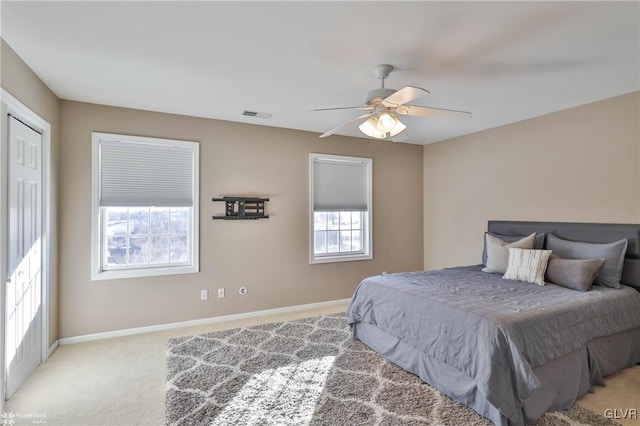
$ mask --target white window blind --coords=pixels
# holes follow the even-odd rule
[[[313,211],[368,211],[368,181],[368,163],[361,161],[352,161],[340,159],[314,158],[313,163]]]
[[[92,280],[116,279],[177,274],[195,273],[199,272],[199,214],[199,142],[92,132]]]
[[[104,207],[113,206],[192,206],[194,201],[194,151],[192,147],[161,144],[100,140],[100,168],[99,205]]]

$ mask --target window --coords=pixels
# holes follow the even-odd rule
[[[198,183],[199,145],[195,142],[180,141],[99,133],[92,133],[93,156],[92,231],[92,276],[93,280],[189,273],[198,272]]]
[[[371,216],[371,202],[372,160],[367,158],[339,156],[313,153],[310,156],[310,263],[320,263],[372,259]]]

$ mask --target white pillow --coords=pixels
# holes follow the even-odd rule
[[[510,248],[517,248],[532,249],[534,244],[536,234],[534,233],[515,242],[508,243],[488,233],[485,235],[487,251],[487,258],[486,267],[481,270],[484,272],[504,274],[507,268],[509,255],[508,250]]]
[[[543,286],[545,285],[544,278],[550,256],[552,252],[551,250],[535,250],[515,248],[508,248],[509,256],[507,269],[503,277],[504,279],[508,279],[528,282]]]

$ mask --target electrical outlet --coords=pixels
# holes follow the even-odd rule
[[[218,288],[217,293],[218,298],[224,298],[225,296],[225,289],[223,288]]]
[[[201,300],[204,301],[208,300],[208,290],[204,289],[206,290],[201,290]]]

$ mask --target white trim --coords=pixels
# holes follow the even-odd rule
[[[204,325],[252,318],[271,315],[291,313],[306,310],[330,307],[348,303],[350,299],[337,300],[300,305],[236,314],[172,323],[118,330],[64,338],[59,338],[59,344],[63,345],[127,336],[167,330],[186,327]]]
[[[309,220],[308,224],[309,246],[309,264],[322,264],[340,262],[369,260],[373,259],[373,193],[372,189],[373,183],[373,159],[371,158],[315,153],[310,153],[309,156]],[[343,253],[327,254],[320,256],[315,256],[314,245],[314,186],[313,182],[314,172],[314,160],[320,160],[353,162],[355,161],[367,164],[367,192],[368,208],[367,213],[364,217],[366,230],[363,234],[363,253]]]
[[[1,120],[3,131],[1,136],[2,146],[0,150],[0,169],[7,170],[7,144],[8,114],[15,116],[42,133],[42,178],[43,182],[42,201],[42,248],[43,252],[42,261],[42,299],[41,362],[45,362],[49,356],[49,326],[51,271],[51,173],[51,125],[44,119],[33,111],[4,89],[0,87],[1,103]],[[2,330],[0,334],[0,347],[5,349],[4,334],[6,316],[4,298],[6,273],[6,245],[7,207],[6,203],[7,191],[5,176],[0,176],[0,229],[2,237],[0,241],[0,276],[2,284],[0,303],[0,322]],[[4,410],[5,385],[6,376],[4,354],[4,350],[0,357],[1,367],[0,397],[2,402],[1,406]]]
[[[52,357],[51,356],[55,350],[59,347],[59,340],[58,338],[48,350],[48,357]]]
[[[110,280],[143,277],[164,276],[171,275],[188,274],[199,273],[197,266],[187,265],[185,266],[148,267],[134,267],[126,269],[124,268],[120,270],[107,270],[97,271],[92,277],[92,281]]]
[[[129,278],[198,273],[199,269],[199,236],[200,232],[199,221],[199,181],[200,143],[195,141],[178,140],[93,132],[91,133],[92,152],[91,237],[91,267],[92,271],[91,280],[96,281]],[[191,263],[187,265],[155,267],[139,267],[116,270],[106,270],[102,269],[101,249],[102,239],[102,219],[100,213],[99,193],[100,165],[100,143],[104,140],[113,140],[151,144],[165,144],[176,145],[190,148],[194,156],[193,173],[193,200],[189,235],[191,255]]]
[[[7,206],[8,194],[6,186],[8,177],[3,174],[7,172],[8,136],[8,117],[6,105],[3,100],[0,104],[1,115],[0,120],[2,130],[0,137],[0,177],[0,282],[2,286],[0,290],[0,412],[5,412],[5,395],[6,383],[5,376],[6,372],[5,359],[5,325],[6,317],[5,306],[6,280],[7,276],[6,267],[7,253],[6,255],[7,241],[8,208]]]
[[[315,264],[332,263],[354,261],[370,260],[373,258],[372,254],[361,254],[363,253],[353,254],[337,253],[334,255],[325,255],[316,257],[310,260],[310,264]]]

